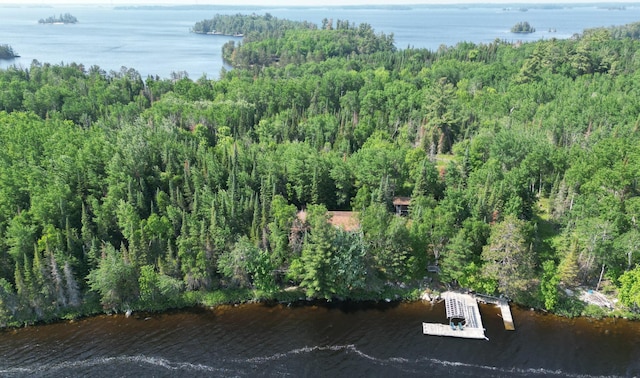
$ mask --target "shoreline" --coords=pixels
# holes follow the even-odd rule
[[[56,318],[25,323],[21,325],[14,324],[0,327],[0,334],[24,328],[65,323],[71,324],[86,319],[104,316],[120,316],[146,320],[154,316],[184,311],[209,311],[226,306],[234,307],[251,304],[259,304],[267,306],[273,306],[280,305],[288,307],[327,306],[338,306],[350,304],[359,304],[369,308],[374,308],[378,306],[393,306],[403,303],[427,302],[434,304],[439,302],[441,291],[413,287],[401,288],[389,287],[390,291],[385,291],[386,296],[381,296],[379,292],[363,292],[353,298],[334,298],[330,300],[319,298],[306,298],[303,291],[297,290],[284,290],[264,296],[255,290],[229,289],[206,292],[197,292],[183,293],[184,305],[160,307],[154,309],[140,307],[122,311],[117,310],[107,311],[94,307],[84,314],[78,313],[68,317],[63,316]],[[555,316],[566,319],[589,319],[593,320],[612,319],[622,319],[633,322],[640,321],[640,316],[635,316],[631,313],[621,313],[611,309],[608,314],[582,314],[574,316],[567,316],[559,313],[514,302],[509,303],[523,311],[528,311]],[[195,295],[200,298],[186,298]]]
[[[242,38],[245,36],[242,34],[227,34],[220,32],[201,32],[190,30],[191,33],[201,35],[207,35],[220,36],[236,38]]]

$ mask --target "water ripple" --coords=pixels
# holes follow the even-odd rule
[[[88,368],[129,364],[143,364],[169,371],[185,371],[214,373],[228,375],[234,375],[232,370],[200,364],[195,364],[187,362],[172,362],[164,358],[154,357],[150,357],[142,355],[136,356],[102,357],[79,361],[71,361],[53,364],[44,364],[26,368],[22,367],[18,368],[0,369],[0,375],[41,375],[45,374],[49,375],[70,370]]]
[[[405,373],[420,375],[424,374],[427,369],[444,368],[448,374],[476,376],[480,375],[495,376],[557,376],[578,378],[614,377],[616,376],[599,376],[579,374],[574,374],[559,370],[527,368],[505,368],[429,358],[409,359],[401,357],[379,358],[370,355],[360,350],[353,344],[347,345],[334,345],[303,347],[272,355],[229,360],[225,363],[232,366],[222,367],[196,363],[171,361],[165,358],[141,355],[91,358],[87,360],[73,361],[51,364],[35,364],[30,367],[0,368],[0,376],[53,376],[74,370],[108,367],[116,368],[120,373],[127,370],[117,365],[136,364],[139,368],[143,364],[154,369],[160,374],[164,372],[183,373],[203,373],[207,375],[228,376],[248,375],[257,373],[249,365],[268,365],[273,362],[291,359],[297,356],[329,351],[336,352],[345,352],[381,366],[393,368]],[[138,375],[133,371],[129,371],[134,375]]]
[[[411,360],[402,357],[378,358],[365,353],[361,351],[353,344],[347,345],[319,346],[298,348],[287,352],[279,353],[269,356],[251,358],[244,360],[237,360],[238,363],[264,363],[289,357],[295,355],[326,351],[346,351],[362,358],[383,366],[394,365],[421,365],[425,363],[450,368],[465,368],[470,369],[477,373],[479,371],[485,371],[492,374],[504,375],[539,376],[557,376],[577,378],[612,378],[618,376],[602,376],[578,374],[574,374],[559,370],[553,370],[541,368],[529,368],[525,369],[519,368],[503,368],[485,365],[481,365],[466,363],[455,361],[447,361],[431,358],[423,358],[415,360]],[[420,372],[424,373],[424,370],[415,370],[416,373]]]

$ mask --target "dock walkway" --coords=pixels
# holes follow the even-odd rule
[[[487,303],[491,303],[496,305],[500,308],[505,329],[508,330],[515,330],[515,326],[508,302],[502,298],[498,298],[486,295],[476,294],[475,296],[480,300]]]

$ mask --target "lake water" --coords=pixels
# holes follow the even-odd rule
[[[595,5],[567,6],[527,6],[527,11],[520,11],[521,6],[500,5],[433,6],[419,6],[390,8],[338,7],[313,8],[221,7],[138,9],[118,9],[94,6],[46,7],[0,7],[0,44],[10,44],[21,57],[12,61],[0,61],[0,69],[14,64],[28,68],[34,58],[42,63],[82,63],[86,68],[96,64],[106,71],[119,71],[123,66],[137,70],[142,76],[155,75],[166,78],[173,72],[186,71],[193,80],[205,75],[210,78],[217,78],[222,67],[221,47],[230,37],[192,34],[188,30],[198,21],[214,17],[215,13],[234,14],[240,12],[262,14],[268,12],[277,17],[298,20],[305,20],[320,24],[323,18],[348,20],[358,23],[368,22],[377,32],[394,33],[397,48],[415,47],[435,50],[442,45],[450,46],[462,41],[489,43],[497,38],[509,41],[567,38],[588,28],[626,24],[640,20],[640,4],[625,4],[624,10]],[[43,25],[36,23],[39,19],[68,12],[75,16],[80,23],[72,25]],[[512,25],[525,20],[537,29],[536,33],[525,35],[515,35],[508,32]]]
[[[159,315],[103,316],[73,322],[33,327],[0,333],[0,377],[47,377],[70,376],[111,377],[163,377],[178,376],[201,377],[222,376],[333,377],[461,377],[635,377],[640,376],[640,323],[611,319],[603,320],[569,319],[513,308],[516,331],[505,331],[497,308],[488,304],[480,307],[488,341],[422,335],[422,321],[445,322],[445,311],[442,302],[434,306],[427,302],[408,303],[308,305],[297,307],[256,304],[178,312]]]

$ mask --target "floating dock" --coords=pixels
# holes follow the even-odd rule
[[[484,333],[485,329],[483,327],[478,305],[476,299],[470,295],[452,292],[445,292],[443,295],[447,317],[450,321],[450,325],[434,323],[423,323],[423,333],[429,335],[444,336],[475,339],[484,339],[488,340]],[[457,323],[452,319],[458,319]]]
[[[453,337],[475,339],[483,339],[488,340],[484,333],[484,329],[474,329],[465,327],[461,330],[456,330],[452,329],[450,325],[441,324],[433,323],[423,323],[423,333],[426,335],[444,336]]]

